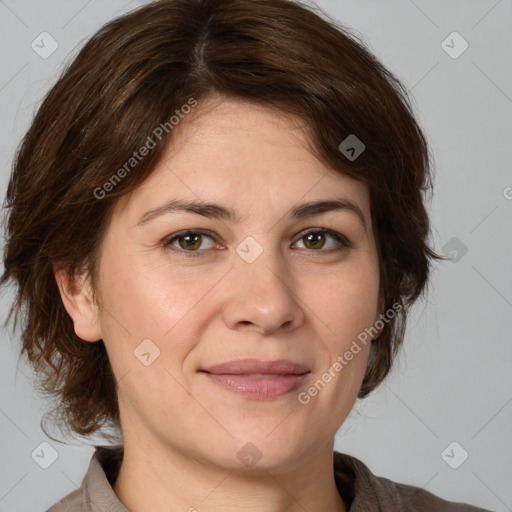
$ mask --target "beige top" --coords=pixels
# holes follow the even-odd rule
[[[337,487],[350,512],[491,512],[466,504],[446,501],[421,488],[394,482],[388,479],[373,475],[367,466],[354,457],[334,451],[334,472]],[[123,446],[119,445],[115,447],[96,447],[86,474],[80,488],[70,493],[45,512],[129,512],[111,488],[117,477],[123,456]]]

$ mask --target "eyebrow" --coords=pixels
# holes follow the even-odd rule
[[[208,202],[200,202],[184,200],[172,199],[163,204],[147,211],[142,215],[136,225],[140,226],[156,218],[165,214],[179,212],[188,212],[197,214],[208,218],[226,220],[233,222],[239,222],[240,218],[234,211],[219,204]],[[345,211],[354,214],[358,219],[364,230],[367,231],[367,224],[366,219],[361,209],[357,204],[350,200],[345,198],[340,199],[322,200],[305,203],[291,210],[288,214],[293,220],[298,220],[332,211]]]

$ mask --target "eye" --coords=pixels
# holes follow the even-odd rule
[[[198,254],[194,254],[213,247],[213,237],[205,232],[201,231],[183,231],[185,232],[177,233],[164,241],[164,246],[182,253],[185,252],[192,253],[185,256],[195,256]],[[207,238],[212,242],[204,248],[203,243]],[[202,247],[201,251],[198,249]]]
[[[330,238],[335,241],[334,248],[330,247],[327,248],[335,251],[341,248],[347,248],[352,246],[346,237],[340,233],[323,228],[319,229],[314,229],[302,233],[298,241],[305,240],[305,248],[315,250],[318,252],[320,250],[326,250],[325,243]],[[337,243],[338,248],[335,247]]]
[[[213,235],[201,230],[195,231],[191,230],[187,230],[172,235],[163,241],[164,248],[171,250],[180,256],[185,257],[194,257],[201,256],[201,253],[215,246]],[[323,228],[319,228],[301,232],[298,241],[305,240],[304,248],[316,252],[336,252],[353,246],[345,236],[338,232]],[[326,242],[330,240],[335,242],[328,245]]]

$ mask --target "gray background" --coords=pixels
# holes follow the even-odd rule
[[[433,221],[435,248],[457,260],[436,264],[427,299],[417,304],[409,321],[405,347],[389,379],[370,398],[358,402],[336,437],[336,449],[359,457],[377,475],[421,487],[447,499],[471,503],[495,511],[512,511],[512,270],[512,179],[510,150],[512,131],[512,4],[510,0],[451,1],[441,0],[318,0],[317,5],[361,35],[376,55],[400,78],[411,92],[417,114],[429,138],[435,158],[435,191],[429,210]],[[69,56],[106,21],[145,2],[85,0],[0,0],[0,185],[3,200],[14,149],[27,128],[37,106]],[[17,367],[18,336],[6,331],[1,333],[0,389],[0,512],[41,512],[79,486],[91,456],[93,440],[68,446],[54,442],[43,434],[39,424],[45,405],[32,389],[32,374],[22,361]],[[46,470],[35,463],[30,454],[45,440],[58,451],[58,459]],[[42,31],[48,31],[59,45],[54,54],[43,60],[30,46]],[[456,58],[450,57],[441,44],[455,30],[470,44],[467,50]],[[13,290],[4,289],[1,296],[1,310],[4,314]],[[444,461],[459,462],[463,448],[470,456],[455,470]],[[452,53],[462,48],[460,40],[448,38]],[[458,445],[443,458],[442,453],[454,440]]]

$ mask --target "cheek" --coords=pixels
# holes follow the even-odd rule
[[[124,258],[121,264],[114,264],[115,258],[113,252],[111,260],[105,262],[102,278],[102,296],[104,307],[101,313],[101,328],[109,359],[118,382],[118,395],[128,418],[137,411],[150,417],[157,409],[161,415],[160,419],[166,424],[181,410],[188,410],[190,397],[183,387],[183,379],[181,365],[198,337],[192,334],[196,327],[189,317],[199,299],[200,287],[188,290],[183,287],[183,281],[161,267],[150,267],[146,264]]]
[[[308,302],[314,313],[313,320],[318,326],[317,332],[326,333],[320,337],[326,357],[319,372],[315,376],[316,385],[310,389],[310,399],[316,401],[319,414],[328,410],[333,412],[333,428],[337,428],[337,418],[344,418],[348,413],[356,398],[366,371],[372,338],[364,332],[375,323],[378,300],[379,282],[378,266],[370,264],[347,266],[336,273],[325,276],[316,281],[315,292]]]
[[[125,327],[134,336],[149,336],[150,333],[159,338],[163,337],[193,306],[197,300],[195,296],[201,292],[201,288],[196,281],[193,286],[187,286],[190,282],[162,263],[156,264],[137,255],[127,255],[120,257],[113,252],[104,261],[101,279],[105,306],[111,310],[112,316],[116,316],[118,327]]]
[[[100,312],[101,331],[115,372],[118,377],[132,370],[140,371],[142,365],[136,358],[137,352],[146,353],[145,346],[149,347],[152,359],[154,353],[164,365],[172,371],[180,366],[183,360],[199,338],[197,334],[203,324],[205,299],[220,277],[211,272],[199,279],[196,271],[192,268],[178,270],[162,260],[157,261],[141,258],[137,255],[126,254],[122,256],[112,251],[102,261],[100,281],[101,287],[102,308]],[[142,380],[147,377],[141,374]],[[147,376],[151,380],[155,376]]]
[[[356,267],[349,267],[322,277],[316,280],[313,294],[309,293],[310,298],[308,302],[319,320],[321,320],[327,329],[332,342],[331,347],[339,351],[341,350],[367,328],[375,323],[378,302],[379,282],[378,269],[371,265]]]
[[[371,344],[368,336],[364,339],[365,329],[369,328],[376,320],[375,316],[378,298],[378,279],[370,272],[340,274],[335,280],[332,276],[325,282],[324,292],[315,294],[311,302],[315,314],[311,317],[318,327],[315,331],[323,334],[319,336],[322,347],[318,346],[318,353],[324,352],[325,356],[310,385],[300,397],[300,403],[314,412],[317,422],[327,425],[333,435],[348,415],[354,404],[366,371]]]

